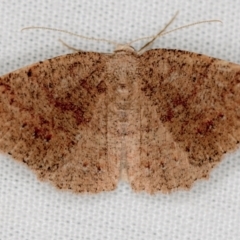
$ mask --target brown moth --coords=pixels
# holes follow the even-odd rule
[[[0,149],[2,153],[10,154],[13,158],[26,164],[40,179],[49,181],[61,189],[70,189],[75,192],[89,192],[93,193],[115,189],[120,178],[127,179],[135,191],[143,190],[153,194],[158,191],[167,192],[180,188],[188,188],[198,179],[207,178],[211,170],[223,158],[224,154],[237,149],[240,138],[240,65],[198,54],[179,50],[157,49],[146,51],[141,54],[128,46],[117,48],[113,54],[107,54],[91,52],[79,52],[58,57],[40,62],[5,75],[0,78]]]

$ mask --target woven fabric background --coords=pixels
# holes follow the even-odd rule
[[[115,191],[93,195],[75,195],[71,193],[57,190],[49,184],[40,182],[36,179],[35,175],[24,166],[3,155],[0,156],[0,240],[22,239],[27,240],[56,239],[60,240],[81,239],[96,240],[100,239],[109,240],[173,239],[218,240],[224,239],[233,240],[240,239],[240,150],[235,153],[227,155],[218,167],[214,169],[208,181],[198,181],[190,191],[180,191],[167,195],[161,193],[151,196],[145,193],[134,193],[127,183],[121,182]],[[154,44],[153,48],[176,48],[201,53],[240,64],[240,0],[223,0],[219,1],[211,0],[152,0],[145,1],[137,0],[73,0],[69,1],[61,0],[0,0],[0,75],[4,74],[38,61],[71,52],[58,41],[59,37],[73,47],[89,51],[112,52],[114,46],[101,42],[90,41],[60,33],[40,30],[32,30],[20,32],[21,28],[28,26],[42,26],[59,28],[91,37],[105,38],[122,43],[144,36],[150,36],[158,32],[179,9],[180,13],[175,21],[169,29],[198,21],[212,19],[222,19],[223,24],[218,23],[204,24],[174,32],[157,40]],[[133,46],[139,48],[144,42],[140,42]]]

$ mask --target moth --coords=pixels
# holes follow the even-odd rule
[[[154,193],[159,191],[166,192],[181,188],[190,188],[197,179],[207,178],[212,168],[218,164],[227,152],[236,150],[239,146],[240,134],[240,65],[196,53],[170,49],[155,49],[139,53],[130,46],[124,45],[117,48],[112,55],[93,52],[79,52],[50,59],[20,69],[0,77],[0,149],[2,153],[11,155],[15,159],[27,165],[42,180],[49,181],[61,189],[68,189],[74,192],[88,192],[93,193],[114,190],[120,178],[128,180],[134,190]]]

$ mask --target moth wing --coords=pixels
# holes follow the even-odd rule
[[[140,56],[141,65],[138,70],[141,81],[140,93],[141,97],[141,114],[140,160],[135,162],[129,170],[129,179],[134,190],[145,190],[149,192],[163,191],[167,192],[179,188],[189,188],[195,180],[208,177],[211,170],[222,158],[224,154],[237,149],[240,138],[240,66],[232,63],[199,54],[176,50],[159,49],[147,51]]]
[[[35,171],[39,178],[53,182],[58,188],[71,189],[76,192],[96,192],[115,189],[118,178],[118,167],[107,160],[107,118],[106,97],[107,87],[104,81],[105,71],[106,55],[95,53],[82,53],[71,54],[44,61],[8,74],[0,78],[0,149],[3,153],[7,153],[19,161],[27,164],[31,169]]]

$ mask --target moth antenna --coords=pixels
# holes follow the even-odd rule
[[[172,32],[185,28],[196,25],[206,23],[216,22],[223,23],[221,20],[214,19],[212,20],[205,20],[197,22],[190,24],[185,25],[174,29],[167,32],[161,34],[161,36],[166,35]]]
[[[153,36],[139,38],[135,40],[134,40],[127,44],[131,45],[136,42],[142,40],[144,40],[152,38],[152,40],[147,43],[142,47],[141,48],[138,52],[143,52],[144,49],[154,42],[157,38],[168,34],[181,29],[189,27],[200,24],[207,23],[215,22],[224,23],[220,20],[215,19],[211,20],[206,20],[193,23],[182,26],[171,30],[166,32],[164,32],[166,29],[170,24],[169,24],[162,30],[157,34]]]
[[[157,38],[170,26],[177,16],[179,12],[177,11],[175,14],[165,26],[159,33],[152,38],[153,39],[148,42],[142,47],[140,49],[138,52],[140,52],[144,49],[146,48],[154,42],[156,38]]]
[[[63,40],[59,39],[60,42],[66,47],[73,51],[78,52],[82,52],[82,50],[81,49],[77,49],[69,45],[65,42]]]
[[[69,45],[65,42],[63,40],[59,39],[60,42],[66,47],[75,52],[86,52],[84,50],[75,48]],[[110,53],[104,53],[102,54],[109,55],[113,55]]]
[[[79,37],[83,39],[98,41],[106,42],[115,46],[115,47],[119,44],[113,41],[102,38],[97,38],[89,37],[73,33],[65,30],[53,28],[47,27],[36,26],[32,26],[30,27],[26,27],[21,29],[21,31],[23,31],[33,29],[38,29],[54,31],[65,33],[73,36]]]

